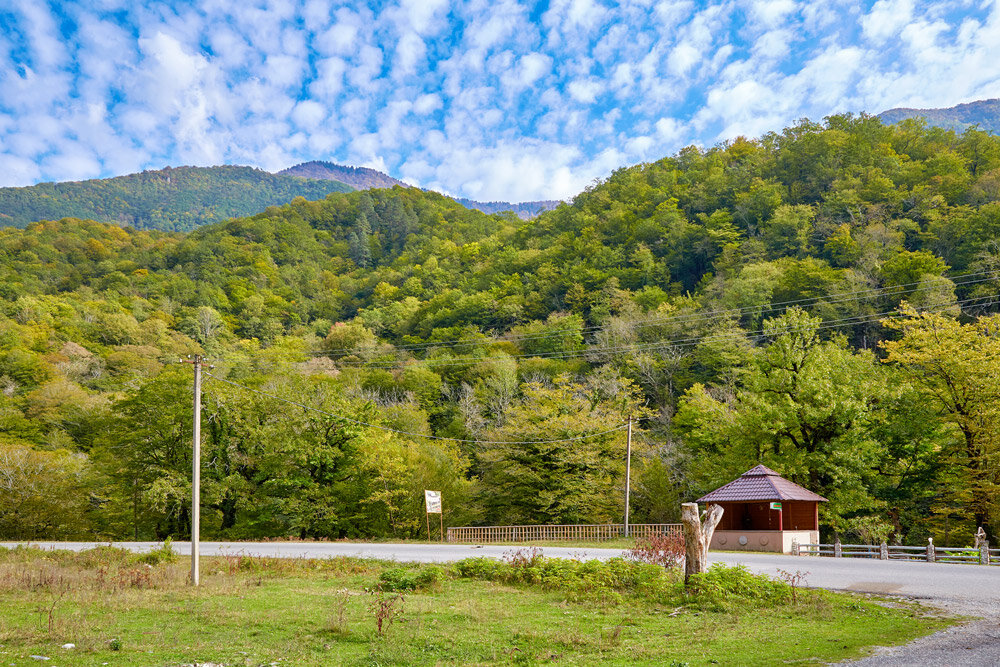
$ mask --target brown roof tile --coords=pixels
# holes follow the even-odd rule
[[[827,502],[827,499],[807,489],[781,477],[778,473],[762,465],[758,465],[745,473],[735,480],[699,498],[696,502],[733,502],[756,501],[808,501]]]

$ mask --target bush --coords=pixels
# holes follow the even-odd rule
[[[418,590],[435,590],[439,589],[445,577],[445,570],[436,564],[422,568],[416,575],[415,580],[416,586]]]
[[[498,579],[497,570],[506,564],[487,557],[475,557],[462,560],[455,564],[455,569],[460,577],[465,578],[481,580],[494,581]]]
[[[624,595],[661,601],[679,597],[679,579],[658,566],[616,558],[605,561],[596,560],[581,562],[577,560],[545,558],[535,551],[521,551],[508,554],[505,561],[499,562],[484,557],[462,560],[454,568],[460,577],[534,586],[549,590],[567,591],[574,597],[582,599],[596,599],[611,603],[619,603]]]
[[[390,568],[382,572],[379,579],[379,589],[386,591],[404,591],[415,590],[417,584],[413,573],[403,568]]]
[[[397,567],[387,569],[380,574],[378,588],[385,591],[408,591],[434,589],[438,588],[445,577],[445,572],[440,566],[430,565],[415,571]]]
[[[685,556],[685,544],[683,535],[677,532],[673,532],[669,534],[655,534],[645,538],[637,539],[634,547],[626,552],[627,558],[638,562],[658,565],[668,568],[673,568],[678,566],[682,563]]]
[[[692,575],[688,584],[687,593],[689,603],[715,611],[725,611],[737,608],[760,607],[773,607],[789,600],[791,592],[790,586],[765,576],[751,573],[744,566],[738,565],[731,568],[717,563],[704,573]]]
[[[154,549],[146,553],[137,555],[132,560],[137,563],[155,566],[161,563],[173,563],[178,561],[178,554],[172,549],[172,539],[168,537],[159,548]]]

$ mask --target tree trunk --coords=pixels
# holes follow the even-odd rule
[[[694,503],[683,503],[682,508],[682,515],[681,519],[684,526],[684,532],[686,553],[685,564],[685,585],[687,585],[691,574],[704,573],[707,569],[707,552],[715,529],[723,515],[723,508],[718,505],[709,505],[703,525],[699,518],[698,505]]]

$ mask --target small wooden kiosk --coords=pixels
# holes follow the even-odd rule
[[[767,551],[790,553],[793,541],[802,544],[819,543],[818,502],[828,502],[825,498],[784,478],[765,466],[758,465],[731,482],[698,499],[698,503],[717,504],[723,507],[724,513],[711,541],[710,548],[720,550]]]

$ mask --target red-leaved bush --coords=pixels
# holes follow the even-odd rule
[[[685,545],[683,536],[677,532],[667,534],[653,534],[647,537],[637,539],[634,547],[626,552],[626,556],[630,559],[639,562],[660,565],[666,568],[678,567],[683,561],[685,554]]]

